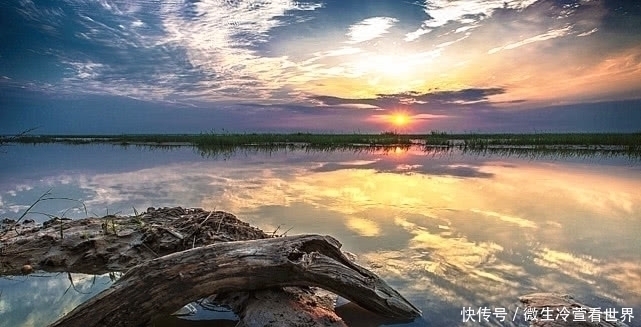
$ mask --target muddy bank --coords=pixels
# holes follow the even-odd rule
[[[115,271],[124,271],[143,262],[172,253],[219,242],[238,241],[268,238],[272,236],[240,220],[235,216],[226,212],[176,207],[159,209],[149,208],[146,212],[133,216],[119,216],[111,215],[99,218],[89,218],[74,220],[55,218],[37,226],[33,221],[16,222],[7,218],[0,222],[0,275],[19,275],[24,265],[30,265],[34,270],[57,271],[92,274],[102,274]]]

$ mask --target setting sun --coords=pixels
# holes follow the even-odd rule
[[[408,115],[402,113],[399,113],[392,115],[391,118],[392,123],[397,126],[403,126],[409,123],[410,119]]]

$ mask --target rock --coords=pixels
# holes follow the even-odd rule
[[[27,275],[33,272],[33,267],[31,265],[27,264],[26,264],[21,267],[21,272],[26,275]]]

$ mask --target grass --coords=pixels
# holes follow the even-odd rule
[[[161,146],[168,147],[186,145],[192,145],[204,154],[233,152],[235,147],[256,146],[272,150],[292,146],[296,146],[321,150],[328,150],[365,147],[385,147],[408,146],[415,144],[472,150],[479,150],[491,148],[512,148],[527,147],[531,149],[561,149],[576,148],[595,149],[614,148],[618,151],[633,152],[641,152],[641,133],[548,133],[526,134],[449,134],[436,131],[426,134],[401,134],[393,132],[386,132],[378,134],[328,134],[294,133],[284,134],[266,133],[222,134],[212,133],[190,134],[134,134],[112,135],[27,135],[7,136],[0,138],[3,142],[35,144],[45,143],[87,144],[105,143],[126,146],[130,145]]]
[[[504,145],[527,146],[558,145],[587,146],[637,146],[641,145],[641,133],[632,133],[628,134],[616,133],[604,133],[600,134],[594,133],[569,133],[565,134],[555,133],[547,134],[481,134],[477,135],[473,134],[466,136],[465,141],[472,144],[476,142],[483,142],[488,145]]]
[[[60,221],[60,233],[61,239],[64,237],[63,232],[63,220],[66,214],[70,208],[65,211],[61,217],[50,214],[40,212],[36,212],[32,210],[38,204],[45,201],[56,200],[62,200],[76,202],[81,204],[86,214],[87,214],[87,209],[84,203],[78,200],[64,197],[53,197],[50,189],[49,189],[33,202],[21,215],[18,219],[13,222],[11,226],[4,231],[0,231],[0,236],[4,236],[16,227],[26,215],[30,213],[43,215],[48,217],[52,219],[56,219]]]
[[[283,134],[265,133],[223,134],[208,133],[194,134],[135,134],[113,135],[25,135],[11,138],[12,143],[57,143],[80,144],[101,143],[124,144],[189,144],[199,146],[219,146],[217,147],[252,145],[269,145],[303,143],[317,145],[359,144],[366,145],[388,145],[411,144],[410,136],[389,132],[378,134],[322,134],[300,133]]]
[[[433,133],[432,135],[424,136],[423,140],[427,146],[445,146],[449,148],[456,148],[467,151],[500,150],[515,150],[544,151],[578,150],[619,152],[637,156],[641,154],[641,133],[549,133],[527,134],[455,134]]]
[[[590,146],[616,146],[641,145],[641,133],[548,133],[526,134],[455,134],[434,133],[427,135],[411,135],[411,137],[425,140],[427,144],[434,145],[450,145],[459,142],[463,142],[465,146],[495,145],[518,146],[557,145]]]
[[[632,151],[612,149],[584,148],[561,147],[563,148],[548,147],[524,148],[520,147],[488,147],[484,148],[463,148],[461,152],[473,155],[482,156],[514,157],[521,158],[525,158],[534,160],[539,159],[563,159],[576,158],[580,159],[603,158],[626,157],[634,161],[641,160],[641,151]]]

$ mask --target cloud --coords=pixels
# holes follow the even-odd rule
[[[485,0],[459,1],[441,0],[424,0],[423,9],[428,17],[417,30],[410,32],[405,35],[405,41],[413,41],[437,28],[441,27],[449,23],[454,22],[459,23],[465,27],[459,27],[459,32],[472,28],[481,21],[490,17],[496,9],[512,9],[519,10],[528,7],[537,0],[513,0],[509,1]]]
[[[350,39],[347,43],[359,43],[371,40],[379,37],[388,32],[388,31],[398,20],[394,18],[386,17],[372,17],[350,26],[347,35]]]
[[[497,218],[502,221],[511,224],[515,225],[522,228],[528,228],[537,229],[538,225],[533,221],[516,216],[503,214],[489,210],[481,210],[474,208],[469,210],[475,213],[482,214],[488,217]]]
[[[20,326],[27,327],[46,326],[52,323],[59,317],[69,312],[84,302],[110,286],[113,282],[107,274],[98,276],[81,274],[47,273],[39,272],[28,276],[11,276],[0,278],[0,288],[2,292],[0,298],[0,312],[2,316],[0,323],[1,327]]]
[[[587,36],[591,35],[598,31],[598,27],[597,29],[596,27],[591,30],[578,34],[576,35],[580,37]]]
[[[89,79],[94,79],[100,75],[100,71],[105,65],[98,63],[94,63],[91,61],[86,62],[67,62],[67,64],[72,67],[75,71],[75,76],[72,78],[67,78],[67,80],[72,80],[75,78],[82,80]]]
[[[46,5],[30,6],[28,0],[13,8],[17,11],[30,13],[25,19],[36,19],[37,23],[23,24],[24,32],[19,43],[15,43],[16,53],[20,53],[26,57],[22,66],[30,65],[44,60],[53,64],[38,70],[38,75],[31,84],[31,89],[38,89],[56,96],[76,97],[82,95],[114,95],[152,101],[171,101],[177,91],[192,85],[195,80],[202,77],[190,66],[176,59],[180,58],[180,49],[157,46],[157,39],[160,34],[159,27],[154,15],[157,11],[156,4],[147,2],[141,5],[118,2],[106,1],[79,4],[74,1],[60,1],[50,8]],[[39,60],[31,58],[28,54],[32,51],[43,57]],[[17,75],[18,81],[30,80],[29,76]],[[41,24],[49,26],[45,29],[40,28]],[[55,37],[43,35],[54,33]]]
[[[503,94],[507,91],[502,88],[469,88],[455,91],[434,91],[426,93],[411,91],[394,94],[378,94],[376,98],[367,98],[361,99],[336,97],[332,96],[312,96],[311,99],[319,101],[328,106],[337,106],[349,104],[363,104],[375,106],[384,109],[390,109],[397,106],[404,105],[444,104],[459,105],[489,103],[489,97],[495,95]]]
[[[293,225],[293,232],[331,233],[366,262],[376,263],[382,276],[423,308],[426,294],[449,303],[445,308],[455,320],[460,306],[488,303],[506,307],[514,303],[516,297],[532,288],[545,289],[560,285],[572,285],[600,299],[613,298],[627,306],[638,306],[641,274],[633,243],[621,240],[636,240],[641,197],[638,187],[641,176],[627,164],[611,162],[606,172],[580,163],[537,162],[526,158],[466,157],[462,161],[449,155],[431,157],[420,151],[398,154],[358,152],[305,153],[301,151],[251,152],[217,160],[199,158],[186,149],[167,152],[122,150],[106,153],[102,147],[92,156],[91,147],[63,149],[58,158],[73,175],[60,176],[50,169],[38,170],[34,180],[72,181],[73,187],[87,189],[93,210],[103,213],[105,208],[131,213],[132,208],[173,204],[231,211],[243,219],[271,231],[284,224],[280,232]],[[26,288],[21,281],[8,288],[3,285],[4,308],[25,308],[30,299],[25,294],[61,304],[55,308],[71,308],[60,296],[68,285],[63,274],[56,288],[48,289],[44,278],[30,279],[39,282]],[[460,178],[456,175],[408,175],[404,171],[384,172],[375,167],[357,169],[377,161],[385,161],[391,165],[424,166],[426,171],[437,170],[439,166],[461,167],[452,163],[471,165],[492,178]],[[95,171],[83,172],[68,166],[67,155],[71,152],[100,162]],[[333,163],[348,168],[331,171],[312,171],[323,163]],[[13,326],[22,322],[10,314],[5,324]],[[559,227],[550,229],[546,224],[549,219],[557,220]],[[598,237],[603,234],[620,236],[615,239]],[[533,235],[530,223],[540,227]],[[114,165],[105,169],[105,158]],[[586,250],[585,239],[593,245]],[[46,325],[46,321],[39,321],[34,325]],[[89,287],[90,279],[81,285]],[[124,167],[121,158],[128,158]]]
[[[634,6],[618,8],[601,1],[579,1],[571,2],[521,0],[419,1],[419,5],[392,1],[366,5],[362,11],[337,12],[352,4],[345,2],[300,2],[288,0],[267,1],[127,2],[106,0],[89,2],[70,0],[50,4],[21,1],[9,6],[1,35],[3,60],[0,87],[12,84],[11,94],[19,94],[18,89],[40,90],[55,98],[106,95],[114,95],[157,103],[189,105],[216,110],[234,105],[251,103],[312,106],[318,104],[326,109],[329,104],[343,108],[375,109],[393,105],[412,105],[424,110],[431,104],[445,111],[446,107],[502,105],[522,108],[549,104],[639,98],[639,79]],[[475,97],[470,94],[442,94],[419,97],[437,90],[496,89],[505,89],[502,93]],[[336,98],[313,98],[310,94]]]
[[[10,8],[17,12],[16,23],[24,25],[28,30],[20,35],[34,36],[55,33],[57,38],[43,37],[44,42],[27,46],[18,52],[36,51],[58,61],[50,67],[61,67],[63,77],[51,85],[55,92],[72,95],[85,94],[115,95],[151,101],[203,101],[236,100],[244,93],[244,98],[266,99],[286,86],[287,76],[295,76],[294,64],[284,56],[272,58],[256,54],[256,47],[268,41],[270,30],[288,23],[299,23],[305,19],[298,19],[297,12],[312,11],[322,7],[320,3],[284,0],[272,1],[225,1],[211,0],[192,3],[172,2],[148,2],[132,4],[118,1],[104,0],[80,5],[74,1],[60,2],[56,6],[36,5],[29,1],[23,1]]]
[[[621,99],[613,94],[612,89],[638,89],[639,85],[631,82],[631,78],[624,78],[627,73],[616,73],[600,80],[594,79],[587,83],[583,83],[603,61],[626,48],[631,48],[630,44],[622,41],[622,31],[612,32],[610,39],[603,37],[608,25],[608,9],[603,2],[583,2],[561,3],[550,1],[540,1],[518,10],[498,8],[473,29],[464,41],[448,46],[441,58],[451,58],[451,62],[444,65],[442,69],[436,68],[431,75],[435,77],[430,85],[463,83],[478,86],[500,85],[510,91],[493,97],[494,102],[502,102],[501,106],[525,108],[543,107],[559,101],[570,103],[584,102],[590,98],[600,101],[606,100],[603,96],[610,93],[609,99]],[[444,35],[450,41],[458,37],[453,31],[463,25],[453,22],[438,31],[438,36]],[[513,102],[527,99],[527,103]],[[422,42],[430,40],[426,37]]]
[[[379,236],[381,233],[381,229],[379,225],[375,222],[371,220],[365,218],[355,217],[348,217],[345,224],[351,230],[355,232],[359,235],[367,237]]]
[[[162,23],[165,34],[159,44],[179,47],[185,50],[188,61],[206,76],[212,76],[196,82],[198,91],[193,95],[212,100],[239,99],[238,93],[244,94],[243,99],[251,98],[266,99],[270,98],[273,92],[286,86],[288,77],[294,75],[295,65],[286,56],[274,57],[264,57],[255,53],[254,47],[269,40],[269,31],[284,24],[281,18],[296,11],[313,11],[323,6],[319,4],[301,3],[285,0],[254,2],[247,1],[233,2],[211,0],[190,4],[189,12],[198,18],[194,19],[185,15],[185,8],[181,3],[164,2],[161,8]]]
[[[344,46],[336,49],[315,52],[311,54],[312,57],[301,62],[300,70],[306,71],[315,70],[321,66],[315,63],[320,60],[335,57],[341,57],[343,58],[363,52],[362,49],[350,46]]]
[[[521,41],[488,50],[488,54],[492,54],[504,50],[509,50],[517,48],[531,43],[543,41],[560,37],[568,35],[571,30],[571,26],[567,26],[567,27],[559,29],[554,29],[542,34],[527,38]],[[588,33],[584,35],[589,35]],[[583,34],[579,36],[584,36]]]
[[[364,50],[358,49],[360,48],[348,47],[341,47],[341,48],[334,50],[330,50],[323,52],[318,55],[318,57],[323,57],[327,56],[328,57],[341,56],[350,55],[362,52]]]
[[[421,163],[407,160],[409,162],[399,165],[395,160],[376,160],[372,161],[365,161],[357,163],[352,162],[324,163],[317,167],[311,170],[315,172],[335,172],[343,170],[372,170],[382,173],[390,173],[403,174],[407,173],[422,174],[428,176],[448,176],[456,178],[493,178],[493,174],[481,171],[482,167],[473,165],[465,165],[435,164],[426,165]],[[422,154],[412,149],[407,150],[401,150],[395,153],[402,156],[419,156]]]
[[[420,114],[404,114],[407,116],[410,123],[414,123],[422,121],[431,121],[450,117],[446,115],[430,114],[426,113],[422,113]],[[389,114],[376,114],[370,116],[370,120],[375,122],[379,124],[389,125],[391,121],[393,121],[397,115],[396,113],[391,113]]]

